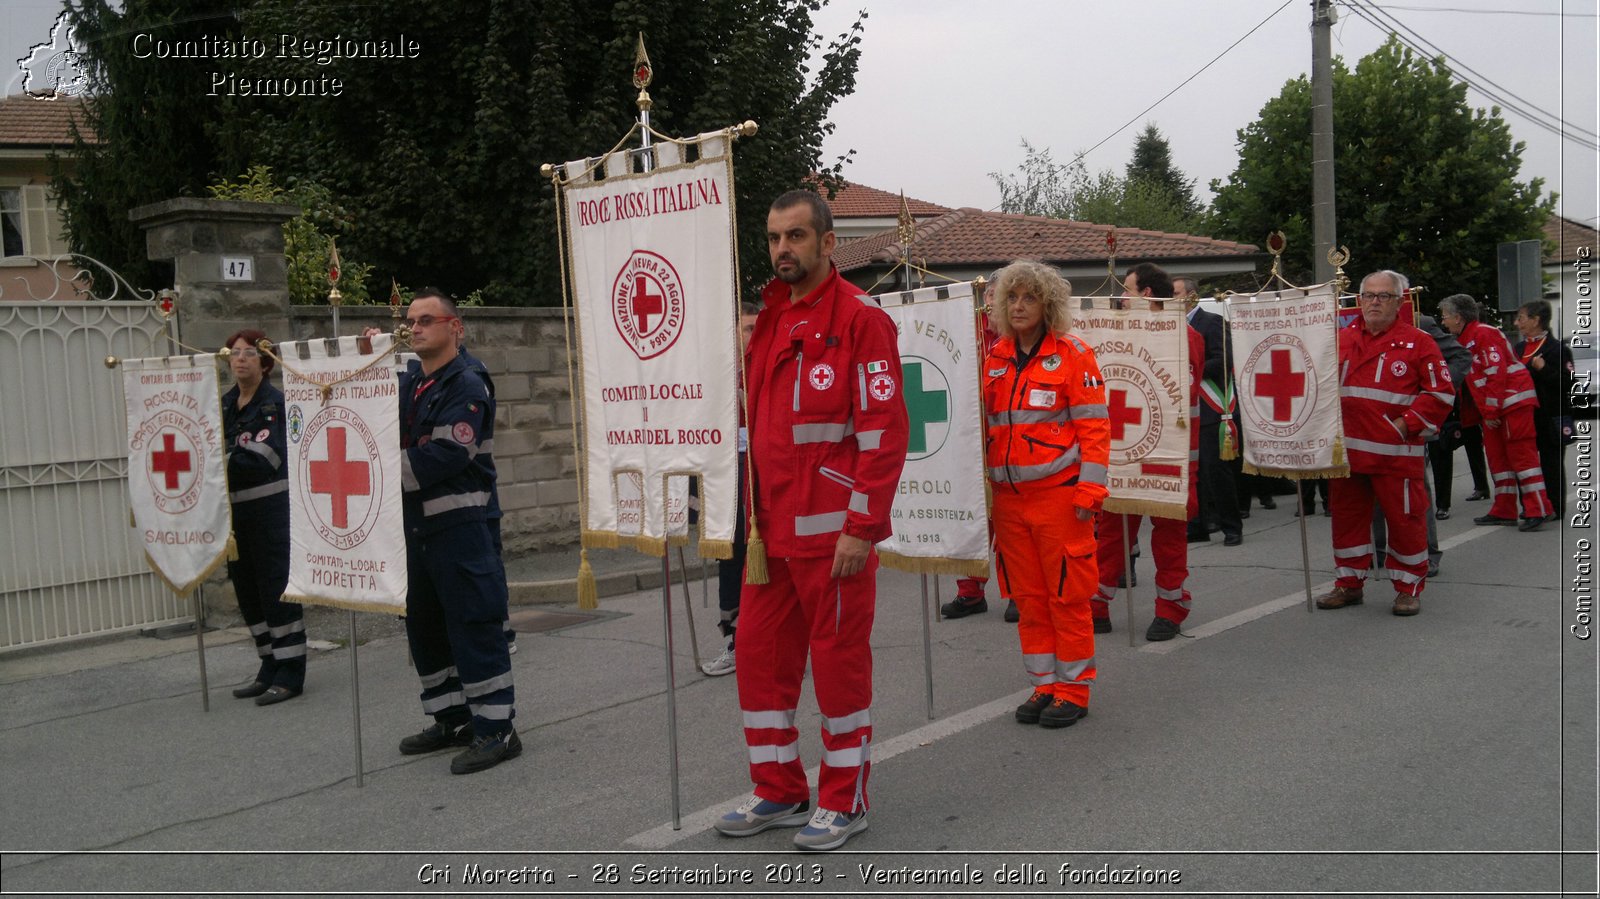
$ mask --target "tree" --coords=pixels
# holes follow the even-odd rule
[[[1169,143],[1153,123],[1148,123],[1135,144],[1133,155],[1126,168],[1125,177],[1130,184],[1141,184],[1147,190],[1157,195],[1164,193],[1170,196],[1172,202],[1189,217],[1199,217],[1204,207],[1194,195],[1195,179],[1186,178],[1172,163]]]
[[[286,187],[278,184],[267,166],[254,166],[238,180],[225,180],[210,186],[209,193],[215,198],[298,205],[302,213],[283,224],[288,285],[291,303],[307,305],[326,304],[331,285],[328,279],[330,259],[335,236],[350,229],[349,215],[323,186],[310,182],[295,183]],[[372,266],[355,260],[346,252],[341,254],[341,292],[344,304],[360,305],[371,301],[365,282]]]
[[[265,165],[286,182],[316,183],[330,190],[354,223],[340,250],[373,264],[368,290],[386,297],[391,275],[410,285],[434,284],[461,296],[478,289],[490,304],[555,304],[561,296],[554,194],[539,165],[593,156],[611,148],[637,119],[636,91],[629,82],[637,36],[643,32],[655,66],[652,125],[666,134],[695,134],[755,119],[761,132],[736,144],[735,182],[742,281],[747,288],[769,277],[764,238],[765,210],[772,196],[803,184],[813,170],[837,178],[841,165],[823,166],[820,151],[832,105],[853,90],[862,23],[825,45],[813,30],[811,17],[823,0],[465,0],[448,4],[411,0],[372,4],[308,4],[298,0],[239,0],[237,12],[189,30],[262,40],[267,53],[177,66],[123,59],[126,39],[87,46],[85,57],[105,112],[99,135],[121,167],[95,166],[66,204],[71,236],[89,242],[127,211],[128,199],[106,201],[108,180],[124,174],[157,200]],[[172,25],[178,0],[126,0],[122,14],[109,11],[104,0],[71,0],[76,20],[98,22],[102,33],[190,34]],[[418,51],[395,58],[345,57],[314,42],[339,36],[356,41],[416,39]],[[157,165],[139,155],[165,143],[152,138],[186,115],[182,166]],[[228,96],[225,89],[291,83],[313,87],[310,96]],[[150,92],[186,101],[141,124],[142,95]],[[141,240],[124,225],[119,236],[122,259]],[[217,71],[232,76],[219,96],[209,97]],[[806,65],[812,50],[825,50],[814,73]],[[328,95],[324,76],[341,81],[337,96]],[[129,148],[128,141],[149,136],[145,148]]]
[[[1351,250],[1350,276],[1384,268],[1402,271],[1416,284],[1429,286],[1423,302],[1431,310],[1442,297],[1459,291],[1486,298],[1495,288],[1495,248],[1499,242],[1537,238],[1554,204],[1554,194],[1541,198],[1543,180],[1517,181],[1524,144],[1514,141],[1497,108],[1473,110],[1465,101],[1466,85],[1454,79],[1443,61],[1419,58],[1392,38],[1350,71],[1336,57],[1333,68],[1337,241]],[[1289,242],[1284,256],[1285,276],[1302,284],[1312,276],[1310,85],[1304,76],[1287,82],[1279,95],[1266,103],[1257,120],[1238,132],[1239,163],[1225,185],[1213,180],[1215,229],[1223,236],[1260,244],[1272,230],[1283,230]]]
[[[1005,212],[1178,233],[1191,233],[1200,225],[1200,217],[1184,208],[1180,198],[1164,185],[1149,179],[1120,177],[1108,169],[1091,175],[1081,155],[1068,164],[1055,163],[1048,148],[1035,148],[1024,139],[1025,159],[1014,174],[989,173],[1001,191],[1001,209]]]

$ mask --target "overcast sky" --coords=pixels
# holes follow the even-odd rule
[[[856,150],[847,178],[949,206],[995,207],[1000,196],[988,172],[1013,172],[1023,159],[1022,138],[1065,161],[1084,149],[1091,169],[1122,169],[1145,122],[1153,122],[1168,136],[1177,166],[1199,181],[1203,200],[1211,178],[1226,178],[1235,166],[1235,135],[1289,79],[1310,71],[1309,0],[1125,0],[834,0],[817,18],[819,33],[830,37],[844,31],[863,5],[869,12],[856,91],[834,109],[835,133],[824,147],[830,157]],[[1600,0],[1400,0],[1377,7],[1484,78],[1577,128],[1598,133],[1596,95]],[[1561,214],[1593,225],[1598,211],[1596,152],[1504,112],[1515,137],[1527,144],[1521,178],[1541,177],[1561,195]],[[0,65],[23,56],[31,43],[46,40],[61,0],[0,0]],[[1351,64],[1381,44],[1386,35],[1342,3],[1333,48]],[[670,77],[672,48],[650,46],[661,77]],[[1221,54],[1221,58],[1170,97],[1140,114]],[[1486,108],[1491,101],[1469,91],[1469,102]],[[5,78],[8,93],[19,89],[14,77]]]

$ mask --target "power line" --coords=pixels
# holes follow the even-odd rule
[[[1595,13],[1575,13],[1506,9],[1483,9],[1444,7],[1424,7],[1383,4],[1370,4],[1376,8],[1390,10],[1484,14],[1539,16],[1567,18],[1597,18]]]
[[[1504,88],[1453,57],[1389,14],[1377,12],[1376,5],[1346,0],[1347,7],[1380,30],[1392,33],[1413,50],[1426,56],[1439,56],[1453,63],[1458,70],[1456,74],[1470,87],[1507,110],[1517,114],[1534,125],[1586,148],[1600,150],[1599,135],[1580,126],[1571,123]],[[1486,87],[1461,72],[1471,74],[1492,87]],[[1387,21],[1379,20],[1381,14]]]

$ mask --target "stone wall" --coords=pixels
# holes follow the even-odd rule
[[[507,551],[523,551],[575,544],[579,525],[572,403],[570,398],[562,310],[545,308],[463,307],[459,310],[466,328],[468,350],[483,361],[495,382],[497,407],[494,453],[498,470],[503,536]],[[324,337],[332,335],[332,309],[319,306],[291,306],[289,339]],[[392,329],[394,321],[388,306],[346,307],[340,309],[340,334],[352,335],[369,326]]]

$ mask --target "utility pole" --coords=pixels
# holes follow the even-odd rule
[[[1331,46],[1331,27],[1337,17],[1332,0],[1311,0],[1313,9],[1312,32],[1313,53],[1311,87],[1312,94],[1313,222],[1315,283],[1330,281],[1335,274],[1327,255],[1337,242],[1334,196],[1335,183],[1333,129]]]

